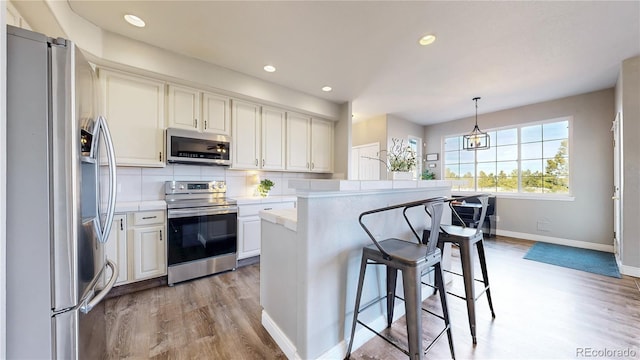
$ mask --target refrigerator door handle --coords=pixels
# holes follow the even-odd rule
[[[115,214],[116,196],[116,164],[115,155],[112,138],[106,120],[103,116],[99,116],[98,119],[99,128],[102,135],[104,135],[106,150],[107,148],[107,155],[109,170],[109,192],[107,213],[103,229],[99,236],[99,241],[102,243],[106,243],[112,226],[112,222]]]
[[[86,314],[92,310],[98,303],[100,303],[113,287],[119,275],[117,266],[110,260],[107,259],[106,264],[111,270],[111,277],[103,289],[89,301],[89,299],[84,300],[80,307],[80,311]],[[99,273],[102,274],[103,272]]]

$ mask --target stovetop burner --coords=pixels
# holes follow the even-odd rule
[[[165,199],[168,209],[190,208],[197,207],[210,207],[236,205],[237,201],[226,198],[226,185],[225,181],[167,181],[165,184]]]

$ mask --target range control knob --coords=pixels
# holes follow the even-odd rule
[[[219,189],[223,189],[225,186],[226,185],[222,182],[219,182],[218,181],[217,186]]]
[[[185,188],[185,186],[184,185],[180,185],[179,188],[179,190],[184,190]]]

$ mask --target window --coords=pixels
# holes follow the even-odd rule
[[[569,160],[570,118],[561,118],[533,124],[526,124],[516,127],[488,131],[492,145],[489,149],[472,151],[462,150],[462,136],[444,137],[444,178],[450,180],[465,180],[462,185],[454,186],[452,190],[467,191],[507,193],[569,194]]]

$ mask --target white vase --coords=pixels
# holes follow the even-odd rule
[[[413,180],[414,173],[409,171],[391,171],[390,174],[390,179],[393,180]]]

